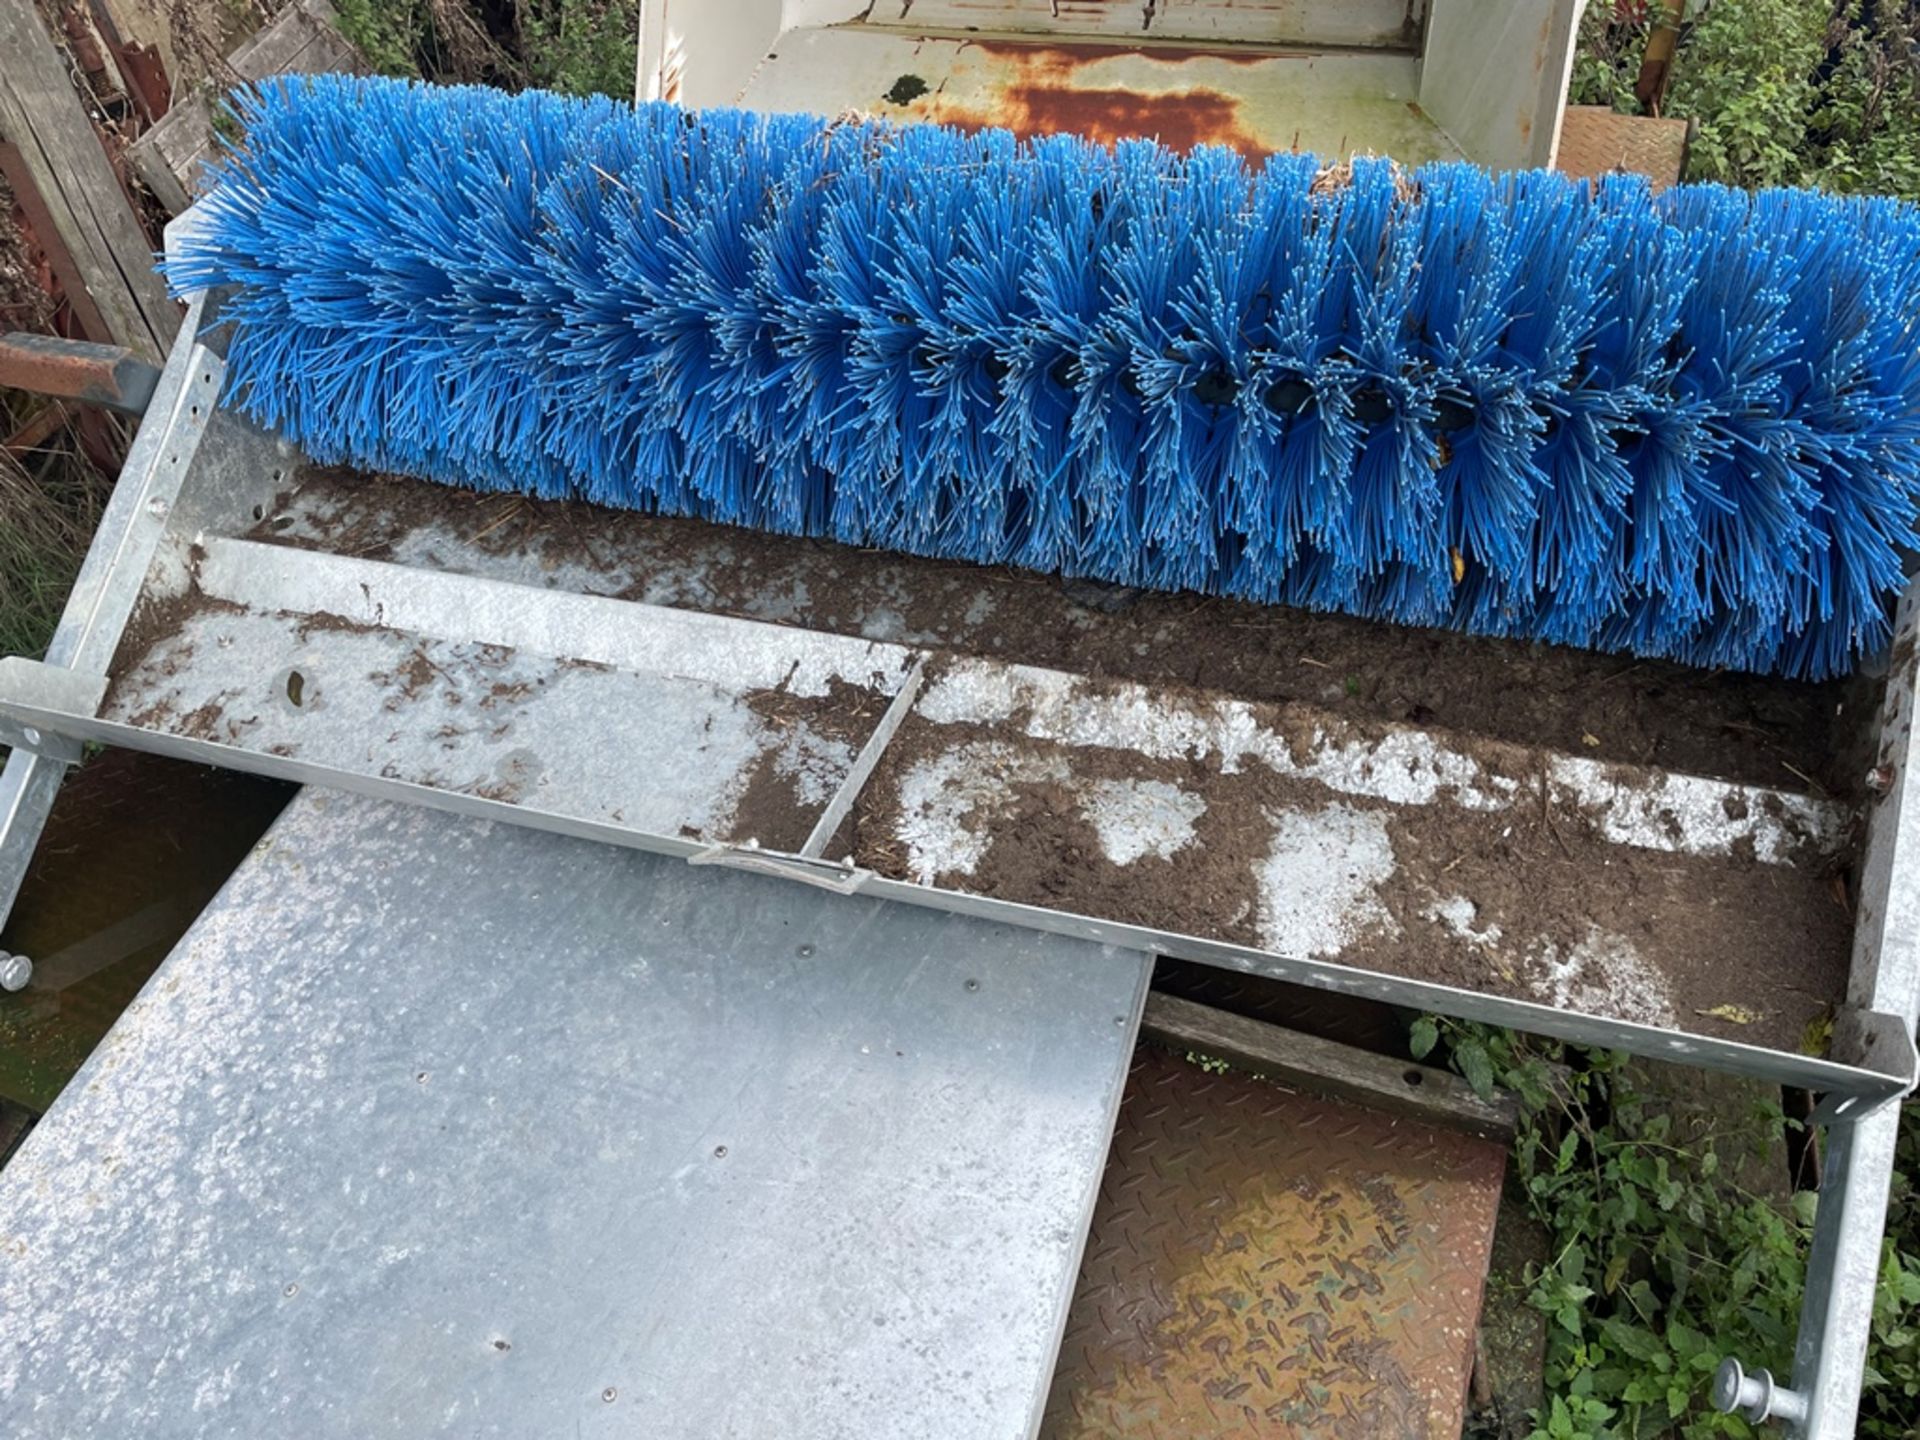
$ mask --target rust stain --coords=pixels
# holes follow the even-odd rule
[[[1163,1052],[1141,1051],[1124,1102],[1042,1432],[1046,1440],[1109,1440],[1203,1434],[1218,1440],[1268,1440],[1309,1435],[1338,1440],[1437,1440],[1459,1434],[1504,1157],[1501,1147],[1230,1075],[1209,1076]]]
[[[1082,89],[1021,82],[1008,86],[1001,94],[1001,107],[990,114],[943,102],[932,107],[930,118],[966,129],[1004,127],[1023,137],[1069,133],[1079,134],[1107,146],[1126,138],[1152,138],[1183,152],[1207,143],[1232,147],[1251,160],[1262,160],[1274,152],[1240,122],[1240,101],[1214,89],[1200,88],[1160,95],[1146,95],[1121,89]]]
[[[1241,98],[1200,83],[1156,92],[1086,84],[1084,72],[1092,63],[1120,56],[1166,60],[1170,72],[1187,58],[1220,58],[1208,52],[1173,50],[1146,51],[1107,45],[1040,45],[978,40],[967,45],[994,63],[986,89],[963,98],[944,93],[946,86],[906,107],[916,117],[969,130],[1002,127],[1022,137],[1077,133],[1106,146],[1127,138],[1152,138],[1181,152],[1205,144],[1223,145],[1258,163],[1275,152],[1243,118]],[[1272,58],[1264,55],[1240,63]]]
[[[1091,42],[1062,45],[1034,42],[977,39],[967,42],[969,46],[997,59],[1009,59],[1019,63],[1037,55],[1050,68],[1064,73],[1101,61],[1129,56],[1170,66],[1196,61],[1217,61],[1238,66],[1254,66],[1280,58],[1311,59],[1314,52],[1264,49],[1255,52],[1219,50],[1173,45],[1133,46],[1119,44]]]

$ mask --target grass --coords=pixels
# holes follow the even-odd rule
[[[61,454],[45,457],[33,473],[10,454],[0,450],[0,655],[42,655],[47,645],[112,485],[77,455]]]

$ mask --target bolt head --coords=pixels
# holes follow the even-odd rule
[[[31,961],[24,955],[11,955],[0,951],[0,990],[15,992],[24,989],[31,979],[33,967]]]
[[[1727,1357],[1721,1361],[1715,1372],[1711,1387],[1711,1404],[1722,1413],[1733,1413],[1740,1403],[1740,1397],[1745,1378],[1744,1370],[1737,1358]]]

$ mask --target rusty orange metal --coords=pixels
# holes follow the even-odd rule
[[[953,101],[938,91],[928,97],[923,118],[968,129],[1003,127],[1023,137],[1076,133],[1108,146],[1126,138],[1155,138],[1173,149],[1186,151],[1203,144],[1218,144],[1234,149],[1254,161],[1275,153],[1242,118],[1242,98],[1203,84],[1177,85],[1177,72],[1165,90],[1085,85],[1078,77],[1086,67],[1121,56],[1162,65],[1174,72],[1203,52],[1088,44],[1042,45],[981,41],[974,46],[995,61],[1002,76],[985,102]],[[1204,57],[1215,62],[1222,57],[1208,52]]]
[[[1295,1092],[1239,1074],[1211,1074],[1164,1051],[1142,1048],[1123,1103],[1042,1432],[1046,1440],[1187,1440],[1198,1435],[1223,1440],[1453,1440],[1461,1428],[1504,1162],[1500,1145]]]

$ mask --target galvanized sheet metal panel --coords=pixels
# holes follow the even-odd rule
[[[0,1178],[0,1401],[10,1436],[671,1436],[1022,1435],[1037,1424],[1150,968],[1141,954],[751,877],[690,869],[666,858],[311,790],[299,798],[163,968]]]

